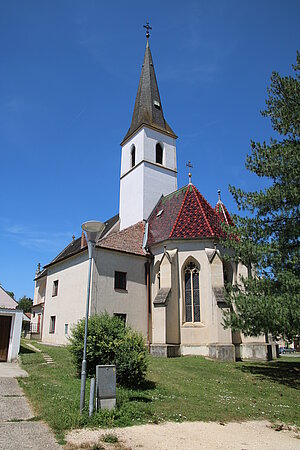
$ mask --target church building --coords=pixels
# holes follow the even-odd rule
[[[130,127],[122,142],[119,213],[105,222],[105,227],[96,243],[92,267],[90,301],[90,315],[106,312],[117,315],[127,324],[143,334],[151,354],[160,356],[201,355],[223,360],[266,358],[268,349],[263,336],[247,338],[222,327],[223,310],[228,307],[223,299],[224,282],[237,283],[240,275],[247,273],[244,266],[225,260],[220,240],[223,234],[221,222],[232,223],[230,216],[220,197],[214,209],[192,183],[177,189],[176,135],[165,119],[149,44],[149,34],[147,29],[147,44]],[[41,339],[44,343],[67,344],[72,326],[85,316],[87,280],[88,276],[88,250],[84,233],[80,237],[72,239],[68,246],[36,273],[32,325],[32,338]]]

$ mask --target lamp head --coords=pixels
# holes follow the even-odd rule
[[[93,221],[88,221],[82,224],[82,229],[86,232],[87,238],[87,240],[95,243],[98,237],[105,227],[104,223],[97,221],[91,220]]]

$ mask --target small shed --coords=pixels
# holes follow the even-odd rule
[[[29,320],[23,313],[23,311],[16,309],[18,303],[9,296],[4,289],[0,285],[0,362],[10,362],[16,359],[19,353],[22,323],[23,320]]]

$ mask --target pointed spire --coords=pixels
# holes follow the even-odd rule
[[[218,189],[218,201],[215,208],[215,211],[223,222],[224,220],[226,224],[229,225],[234,225],[234,224],[230,215],[224,204],[221,199],[221,191],[222,190]]]
[[[158,86],[155,73],[149,42],[148,30],[147,32],[147,41],[143,64],[138,89],[133,114],[131,124],[129,129],[121,144],[121,145],[136,131],[143,125],[147,125],[175,138],[177,137],[165,120],[161,103]]]

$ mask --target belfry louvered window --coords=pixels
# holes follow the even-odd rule
[[[163,149],[160,143],[157,143],[156,146],[156,163],[161,164],[163,164]]]
[[[133,145],[131,149],[131,168],[133,168],[135,166],[136,162],[136,149],[134,145]]]
[[[200,303],[199,280],[199,269],[194,262],[189,262],[185,267],[184,273],[185,279],[185,322],[200,322]]]

